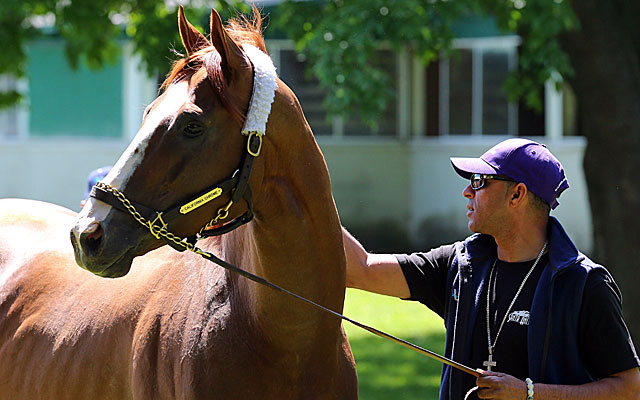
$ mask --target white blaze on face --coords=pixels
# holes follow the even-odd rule
[[[160,123],[170,116],[176,116],[179,110],[189,98],[188,93],[188,81],[185,80],[170,86],[160,103],[150,112],[133,140],[117,162],[103,181],[108,184],[117,188],[123,188],[126,184],[135,170],[140,164],[143,158],[148,142]]]
[[[174,118],[182,106],[189,100],[188,81],[185,80],[170,86],[162,99],[147,116],[138,132],[128,147],[114,166],[103,180],[107,184],[122,190],[129,180],[135,170],[141,163],[151,137],[159,125],[168,117]],[[81,211],[76,227],[81,230],[96,220],[101,221],[105,219],[110,207],[90,197],[88,201]]]

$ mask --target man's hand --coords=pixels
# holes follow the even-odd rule
[[[637,367],[611,375],[591,383],[579,385],[558,385],[534,383],[534,400],[640,400],[640,373]],[[477,395],[481,399],[510,399],[525,400],[527,396],[526,383],[508,374],[497,372],[482,371],[482,375],[477,378],[476,383],[478,387]]]
[[[483,399],[518,400],[525,400],[527,397],[527,387],[525,382],[505,373],[487,371],[483,371],[481,375],[477,378],[476,385],[480,388],[477,392],[478,398]]]

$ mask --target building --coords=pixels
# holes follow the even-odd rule
[[[501,89],[504,78],[516,66],[520,37],[499,35],[489,19],[476,19],[461,23],[453,45],[457,50],[451,59],[442,59],[426,67],[408,51],[396,53],[383,47],[379,50],[381,67],[391,75],[396,95],[376,131],[354,119],[328,119],[321,105],[323,94],[316,82],[304,73],[305,59],[295,53],[292,42],[281,39],[268,40],[267,45],[281,77],[297,94],[329,165],[335,197],[343,223],[373,249],[398,251],[425,248],[463,238],[468,234],[465,212],[466,201],[460,194],[467,184],[455,174],[448,161],[449,156],[477,156],[499,141],[510,136],[526,136],[545,143],[564,164],[571,188],[560,197],[561,206],[551,213],[561,219],[578,246],[588,252],[592,245],[590,212],[582,166],[585,138],[576,134],[574,103],[568,90],[557,92],[552,81],[546,86],[544,114],[538,116],[516,104],[510,104]],[[0,197],[21,197],[50,201],[78,211],[85,188],[87,174],[95,168],[114,163],[137,131],[144,108],[156,95],[157,79],[146,75],[127,40],[121,41],[122,55],[115,63],[99,71],[93,71],[84,66],[74,71],[67,64],[62,43],[56,36],[48,36],[29,45],[28,77],[21,81],[1,80],[3,87],[17,87],[27,95],[27,104],[0,113]]]

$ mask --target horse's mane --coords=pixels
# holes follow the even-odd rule
[[[226,30],[237,44],[250,44],[267,54],[267,52],[262,31],[262,22],[263,20],[259,10],[254,6],[252,10],[252,18],[250,21],[245,15],[241,15],[228,21],[226,25]]]
[[[229,98],[228,89],[221,66],[220,53],[208,42],[207,46],[174,62],[172,67],[161,86],[160,91],[166,90],[173,82],[183,79],[188,75],[188,71],[195,71],[204,65],[209,79],[216,95],[223,105],[235,119],[242,123],[246,118],[245,113],[236,106]],[[251,20],[244,15],[240,15],[227,21],[225,28],[230,37],[239,45],[249,44],[268,54],[262,33],[262,17],[259,10],[254,6]]]

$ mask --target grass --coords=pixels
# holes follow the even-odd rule
[[[345,321],[345,327],[355,359],[358,374],[360,399],[367,400],[389,399],[400,400],[437,399],[439,391],[441,364],[436,361],[387,340],[378,337]],[[406,301],[356,290],[348,289],[345,304],[344,314],[353,319],[443,355],[445,336],[442,319],[420,303]]]

